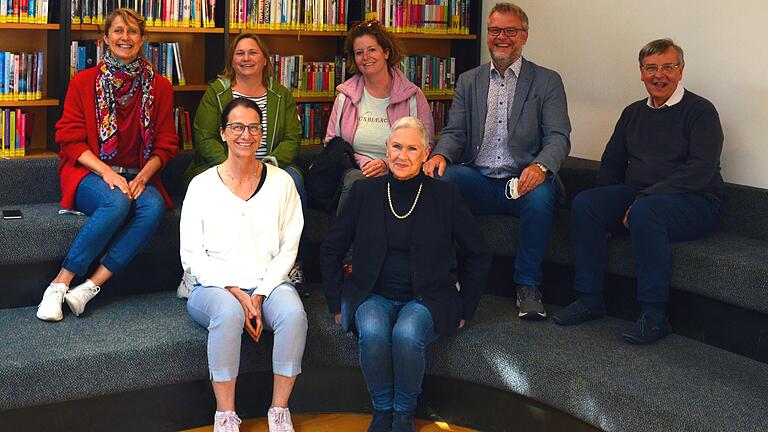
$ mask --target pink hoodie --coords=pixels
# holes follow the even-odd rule
[[[429,105],[423,93],[415,84],[411,83],[398,68],[389,68],[393,81],[390,96],[390,103],[387,108],[387,115],[390,126],[399,119],[410,115],[410,107],[409,98],[415,94],[417,109],[417,116],[424,124],[429,134],[429,146],[434,147],[434,129],[432,115]],[[337,135],[354,146],[353,140],[355,135],[358,123],[357,118],[357,109],[363,94],[364,85],[362,75],[358,73],[337,87],[338,91],[346,96],[343,107],[339,106],[339,97],[336,98],[330,117],[325,138],[326,143]],[[372,159],[355,153],[355,159],[360,168]],[[338,116],[341,109],[340,134],[335,130]],[[382,140],[382,146],[386,141]]]

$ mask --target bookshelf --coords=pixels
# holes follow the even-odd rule
[[[242,31],[260,35],[272,52],[285,56],[303,54],[305,61],[326,61],[336,55],[342,54],[346,32],[338,30],[326,31],[299,29],[244,29],[231,27],[231,0],[217,0],[213,27],[147,27],[148,41],[153,42],[178,42],[181,51],[186,85],[174,85],[174,104],[194,113],[208,82],[220,72],[231,41]],[[59,118],[70,77],[70,47],[73,40],[101,39],[103,32],[103,24],[73,24],[71,20],[71,1],[51,2],[49,24],[0,23],[0,51],[43,51],[46,64],[43,76],[43,99],[30,101],[0,101],[0,108],[21,108],[36,112],[34,134],[26,157],[41,157],[54,156],[59,149],[54,140],[55,122]],[[403,42],[408,55],[428,55],[445,58],[455,57],[457,75],[480,64],[481,42],[477,35],[481,28],[482,16],[480,0],[471,0],[469,7],[469,34],[445,34],[394,32]],[[349,26],[364,19],[363,0],[349,0],[347,14]],[[296,103],[332,103],[335,98],[328,96],[298,96]],[[428,101],[451,101],[452,95],[427,95]]]
[[[20,109],[26,114],[32,114],[34,119],[25,148],[25,157],[43,157],[56,156],[49,151],[47,143],[53,140],[53,124],[58,117],[60,102],[59,88],[48,84],[55,81],[57,64],[56,52],[60,48],[59,41],[62,33],[58,18],[61,14],[54,8],[50,9],[48,23],[0,23],[0,52],[23,53],[43,52],[42,83],[42,99],[20,100],[0,100],[0,110],[13,110]]]

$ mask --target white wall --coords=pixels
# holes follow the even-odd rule
[[[516,0],[528,15],[531,26],[524,56],[531,61],[558,71],[564,80],[572,125],[572,155],[598,160],[623,107],[647,95],[640,79],[637,57],[638,50],[651,39],[670,37],[685,50],[686,65],[682,83],[688,89],[710,100],[719,111],[725,135],[724,149],[721,159],[723,176],[728,182],[768,188],[768,39],[768,3],[764,0],[739,0],[732,3],[715,0],[586,0]],[[485,39],[485,19],[483,19],[482,45],[484,62],[489,60]],[[495,1],[483,0],[483,13],[486,17]]]

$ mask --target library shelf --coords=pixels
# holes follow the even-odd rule
[[[474,40],[478,37],[474,34],[438,34],[416,33],[401,33],[393,32],[398,38],[405,39],[428,39],[451,40]]]
[[[24,157],[22,158],[58,158],[58,153],[53,152],[47,149],[33,148],[28,148]]]
[[[335,97],[333,96],[295,96],[294,98],[296,103],[330,103],[334,101]]]
[[[333,31],[311,30],[285,30],[263,29],[250,29],[230,28],[229,33],[231,35],[236,35],[242,33],[250,33],[260,35],[279,35],[296,36],[299,38],[303,36],[311,36],[340,37],[346,35],[346,31]]]
[[[425,96],[427,100],[436,101],[452,101],[454,95],[450,94],[445,94],[447,95],[425,95]]]
[[[188,84],[186,85],[173,85],[174,92],[202,92],[208,89],[208,84]]]
[[[40,107],[59,106],[59,100],[52,98],[42,98],[44,99],[30,100],[22,100],[4,101],[0,101],[0,107],[4,108],[8,108],[29,107]]]
[[[186,27],[146,26],[146,33],[189,33],[212,34],[224,34],[224,28],[206,28]],[[95,24],[72,24],[72,31],[103,31],[103,25]]]
[[[9,29],[32,30],[59,30],[61,25],[52,23],[46,24],[40,24],[18,23],[0,23],[0,30]]]

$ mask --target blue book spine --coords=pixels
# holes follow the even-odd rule
[[[4,100],[5,86],[5,74],[6,76],[5,67],[5,52],[0,51],[0,100]]]
[[[77,66],[77,70],[78,72],[84,70],[86,65],[86,48],[83,46],[79,46],[78,49]]]

